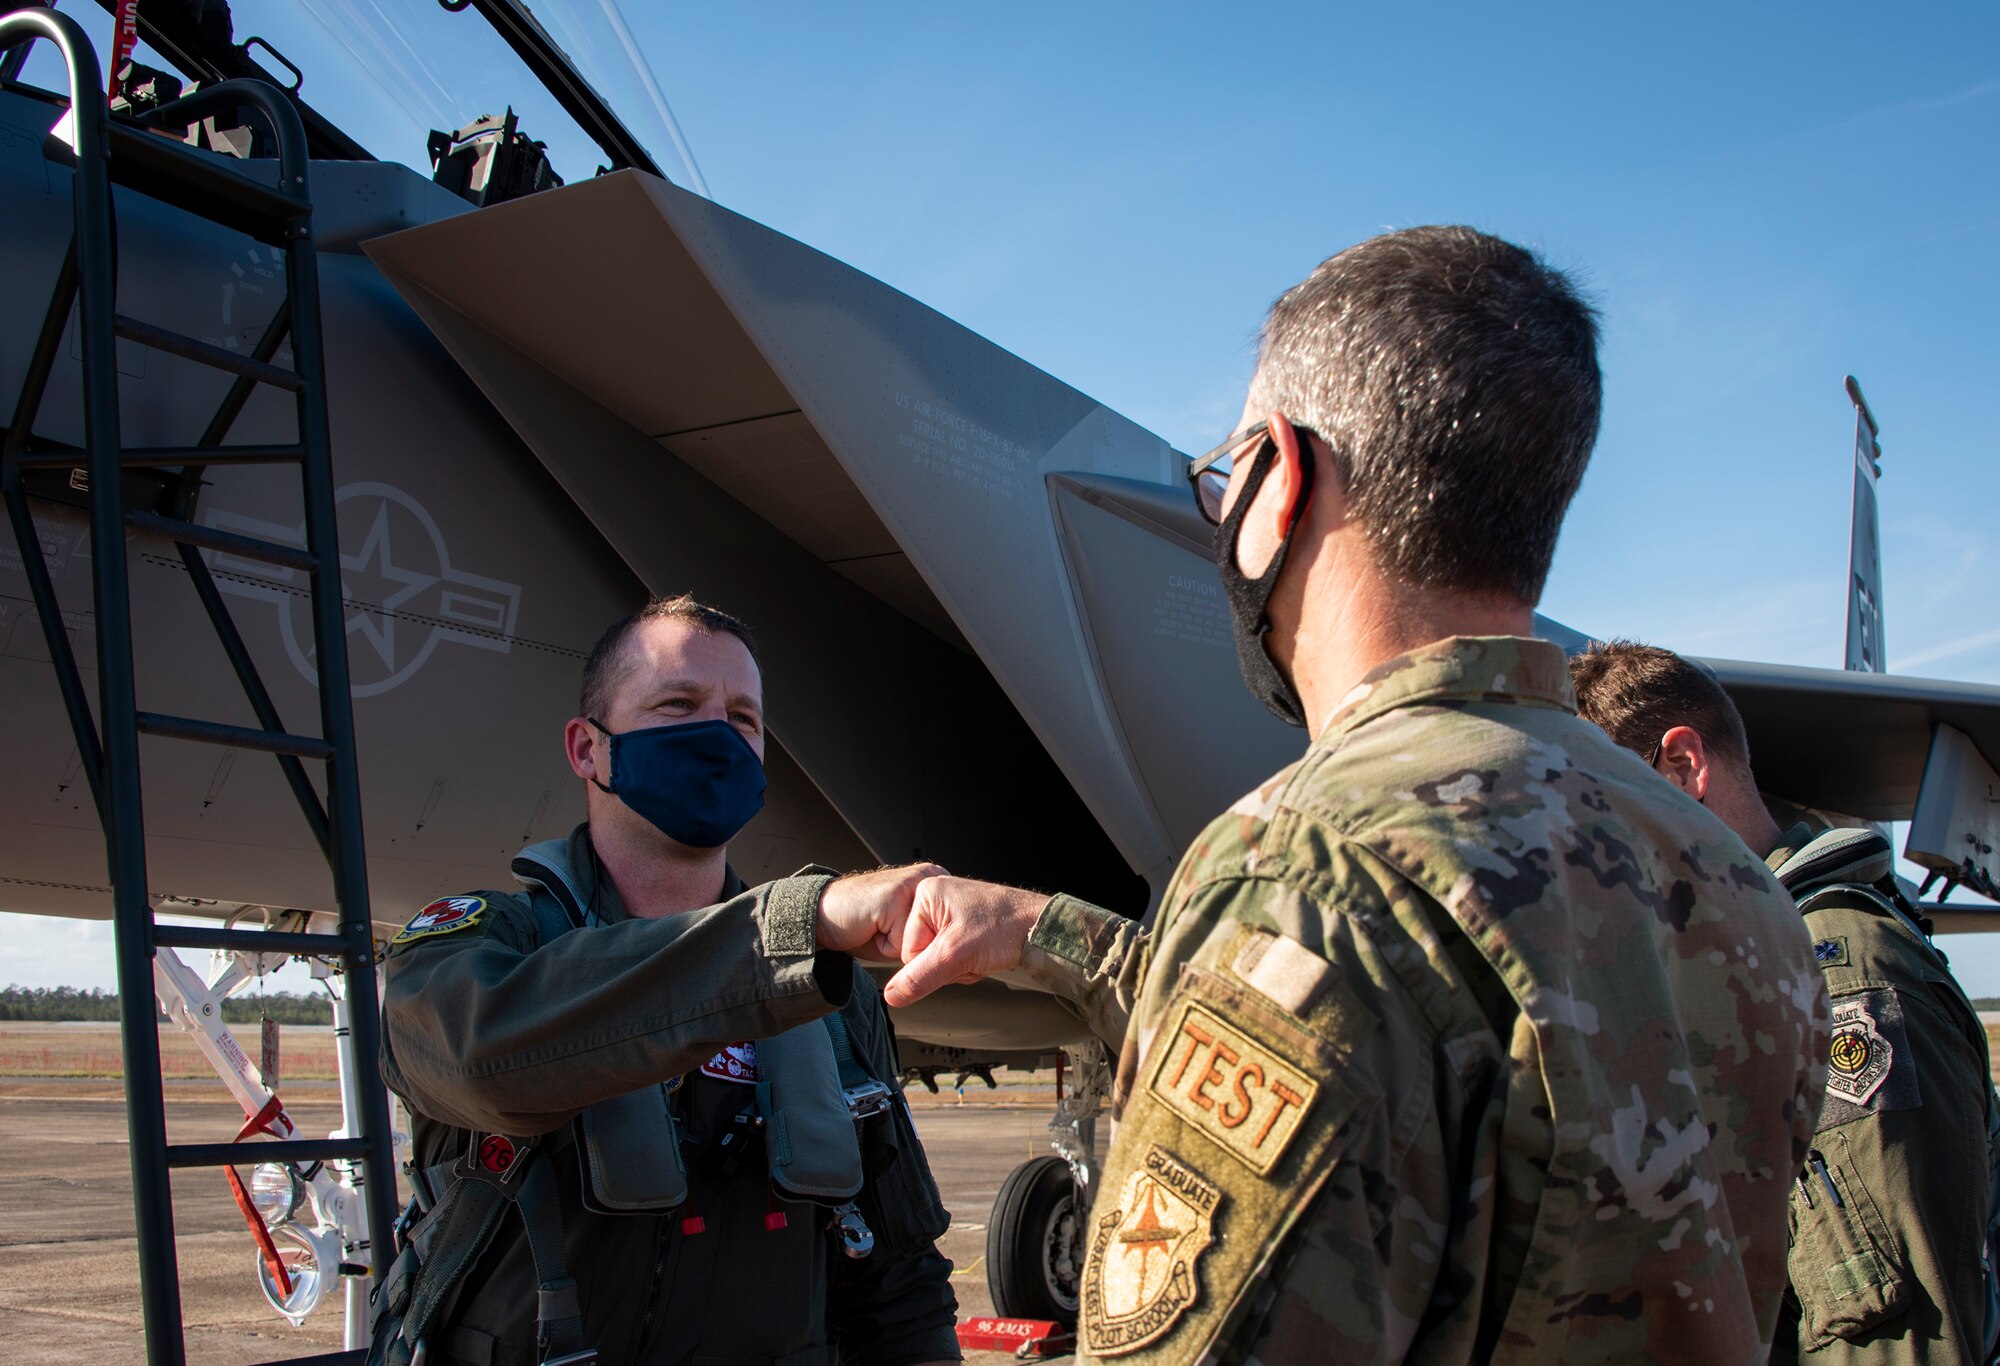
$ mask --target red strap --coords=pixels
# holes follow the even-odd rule
[[[285,1297],[289,1297],[293,1288],[292,1281],[262,1216],[258,1213],[234,1167],[229,1165],[224,1170],[237,1206],[244,1216],[261,1255]],[[240,1142],[253,1133],[260,1132],[277,1138],[270,1125],[275,1118],[283,1113],[282,1102],[274,1095],[258,1113],[248,1118],[234,1140]]]
[[[244,1126],[237,1134],[235,1141],[240,1142],[251,1134],[259,1132],[275,1138],[284,1137],[271,1127],[273,1121],[283,1114],[284,1108],[281,1100],[274,1094],[256,1114],[248,1118]]]
[[[137,0],[118,0],[115,16],[113,59],[110,63],[107,100],[118,95],[120,72],[131,58],[138,39],[137,20]]]
[[[238,1208],[243,1214],[261,1255],[284,1296],[289,1297],[292,1292],[292,1282],[267,1226],[253,1205],[241,1180],[233,1167],[224,1167],[225,1172]]]

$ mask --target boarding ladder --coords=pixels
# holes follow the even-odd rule
[[[376,1061],[380,1034],[341,591],[306,137],[297,111],[278,89],[256,80],[223,81],[133,120],[107,113],[99,62],[83,30],[64,14],[33,7],[0,16],[0,72],[13,77],[30,42],[44,39],[60,51],[69,79],[68,138],[51,135],[49,157],[73,164],[74,229],[11,421],[0,433],[0,487],[108,846],[145,1344],[152,1366],[185,1362],[170,1170],[258,1163],[360,1163],[373,1271],[378,1281],[390,1260],[395,1191],[390,1121]],[[352,1011],[346,1057],[352,1138],[170,1145],[167,1141],[154,1003],[155,947],[314,955],[340,962]],[[156,924],[149,896],[140,774],[141,734],[273,753],[332,871],[340,929],[333,935]],[[113,185],[239,231],[284,253],[287,299],[249,356],[239,354],[117,312]],[[256,728],[138,710],[125,541],[130,530],[172,541],[259,721]],[[310,579],[320,726],[319,738],[286,730],[200,553],[204,549],[281,565]],[[207,428],[191,446],[136,449],[122,446],[115,344],[120,338],[233,373],[236,377]],[[88,488],[98,678],[94,719],[30,513],[25,471],[71,470],[70,486]],[[298,465],[302,475],[306,548],[274,543],[197,524],[189,518],[204,469],[253,463]],[[247,108],[260,112],[276,133],[278,179],[273,186],[152,132]],[[34,421],[72,313],[81,344],[84,446],[66,448],[32,437]],[[285,445],[223,444],[235,420],[259,384],[295,394],[297,440]],[[166,512],[126,506],[125,472],[168,470],[175,495]],[[325,764],[323,804],[303,762]],[[298,1360],[358,1363],[361,1351]],[[289,369],[274,361],[287,338],[293,355]]]

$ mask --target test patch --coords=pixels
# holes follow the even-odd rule
[[[1166,1149],[1154,1143],[1125,1183],[1115,1209],[1097,1218],[1081,1289],[1081,1317],[1085,1345],[1094,1355],[1113,1356],[1136,1350],[1162,1337],[1201,1294],[1195,1265],[1213,1241],[1213,1219],[1224,1198],[1220,1190]]]
[[[469,928],[478,923],[488,907],[485,899],[475,896],[455,896],[436,900],[422,908],[390,942],[392,948],[410,943],[425,937],[446,934]]]
[[[1832,1003],[1833,1026],[1829,1054],[1827,1093],[1819,1127],[1825,1129],[1870,1114],[1922,1106],[1918,1065],[1909,1043],[1900,999],[1893,989],[1875,989],[1837,998]]]
[[[1188,1000],[1171,1028],[1157,1037],[1152,1050],[1156,1060],[1146,1085],[1149,1092],[1179,1118],[1262,1177],[1275,1168],[1319,1092],[1320,1082],[1247,1031],[1224,1020],[1216,1011],[1196,1000]]]

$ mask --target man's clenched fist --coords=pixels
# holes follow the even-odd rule
[[[916,890],[925,879],[941,877],[947,872],[940,865],[924,862],[844,876],[829,884],[821,895],[816,925],[819,948],[842,951],[889,962],[900,961],[904,930]]]
[[[900,957],[905,966],[884,986],[884,1001],[892,1007],[906,1006],[949,983],[973,980],[1019,967],[1027,939],[1049,899],[1049,895],[941,874],[921,880],[900,931]]]

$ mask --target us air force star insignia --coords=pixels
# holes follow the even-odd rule
[[[478,896],[454,896],[440,899],[424,906],[390,942],[392,948],[425,937],[449,933],[468,928],[479,922],[488,904]]]
[[[1156,1143],[1125,1183],[1117,1208],[1097,1219],[1084,1275],[1081,1305],[1086,1350],[1111,1357],[1136,1350],[1162,1337],[1200,1296],[1195,1263],[1211,1243],[1213,1218],[1222,1198],[1221,1192]]]
[[[1894,1059],[1894,1050],[1863,1001],[1835,1003],[1827,1090],[1856,1106],[1864,1106],[1888,1078]]]

